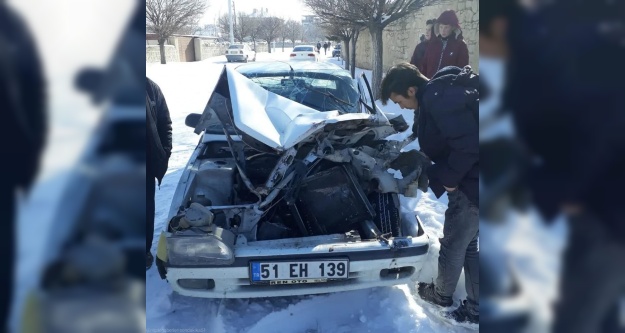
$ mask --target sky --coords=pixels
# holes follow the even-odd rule
[[[302,0],[285,0],[281,1],[273,0],[234,0],[234,9],[238,12],[252,13],[253,9],[268,8],[269,10],[269,14],[301,21],[303,15],[311,14],[310,10],[303,4]],[[228,14],[228,4],[227,0],[207,0],[209,4],[209,7],[204,17],[200,22],[201,25],[206,24],[211,24],[215,23],[216,18],[224,14]]]

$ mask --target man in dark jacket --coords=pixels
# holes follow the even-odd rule
[[[147,146],[147,184],[146,193],[147,205],[146,246],[146,269],[150,268],[153,262],[153,257],[150,251],[151,249],[154,232],[155,198],[155,179],[157,179],[159,187],[168,167],[168,161],[171,154],[172,146],[172,131],[170,115],[164,96],[157,84],[148,78],[146,78],[146,104]]]
[[[438,38],[432,38],[430,43],[429,43],[422,62],[419,68],[421,73],[430,79],[438,70],[447,66],[456,66],[462,68],[467,65],[469,61],[468,48],[462,37],[458,18],[453,10],[447,10],[440,15],[435,24],[438,28],[440,35]]]
[[[531,188],[536,208],[548,222],[553,222],[562,212],[568,219],[567,246],[563,254],[558,300],[555,308],[552,333],[623,332],[625,280],[625,206],[623,200],[625,158],[625,96],[621,79],[625,76],[625,68],[622,63],[625,58],[625,31],[621,29],[603,29],[604,22],[621,22],[623,8],[610,3],[592,2],[570,3],[565,1],[550,3],[530,12],[518,11],[500,26],[507,28],[506,77],[503,101],[504,108],[511,111],[516,133],[535,163],[530,164],[527,185]],[[588,71],[588,64],[599,64],[607,70]],[[531,89],[539,81],[541,89]],[[577,13],[594,13],[587,16]]]
[[[4,1],[0,1],[0,111],[2,109],[3,159],[10,162],[3,164],[2,180],[0,184],[0,208],[3,231],[0,236],[0,270],[2,274],[0,278],[0,332],[8,332],[7,325],[12,301],[15,254],[15,236],[16,200],[18,194],[26,194],[31,188],[38,171],[47,133],[45,86],[42,67],[34,41],[25,24],[8,6]]]
[[[455,310],[444,315],[459,322],[479,323],[479,254],[477,244],[479,233],[479,183],[479,128],[477,120],[473,112],[467,108],[467,100],[480,98],[477,89],[468,92],[465,86],[451,84],[461,70],[456,67],[447,67],[436,73],[430,81],[413,65],[404,63],[392,67],[383,79],[381,87],[381,97],[384,105],[390,99],[401,107],[415,110],[415,119],[412,136],[418,138],[421,149],[434,163],[427,171],[429,179],[429,186],[438,199],[447,191],[449,202],[446,212],[438,264],[438,276],[435,284],[420,282],[417,290],[421,298],[430,303],[449,308],[453,303],[452,296],[464,265],[467,299]]]
[[[421,68],[421,63],[425,55],[428,45],[430,41],[435,35],[433,30],[434,28],[435,19],[431,19],[426,21],[426,30],[424,35],[422,35],[423,38],[420,43],[416,46],[411,59],[410,63],[414,65],[418,68]]]

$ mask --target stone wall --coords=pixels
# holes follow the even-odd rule
[[[228,45],[200,38],[178,37],[172,37],[166,42],[172,45],[165,45],[167,62],[188,62],[204,60],[211,57],[221,56],[225,55]],[[158,44],[150,43],[146,43],[146,62],[160,62],[160,56]],[[265,42],[256,42],[256,52],[268,52],[268,44]],[[276,42],[276,48],[273,50],[282,51],[282,42]],[[293,43],[285,43],[285,50],[292,48]],[[248,45],[252,48],[255,46],[249,41]],[[296,43],[295,45],[310,45],[306,44]]]
[[[455,10],[458,16],[465,41],[469,51],[469,63],[475,71],[479,72],[478,46],[479,38],[479,0],[442,0],[434,5],[428,6],[417,12],[393,23],[384,29],[383,40],[383,71],[400,62],[409,62],[421,34],[425,32],[425,23],[428,19],[437,18],[443,10],[451,9]],[[366,28],[360,32],[356,48],[356,66],[365,69],[372,69],[371,51],[371,38],[369,32]]]
[[[158,45],[146,45],[146,62],[151,63],[160,63],[160,51]],[[174,45],[165,45],[165,49],[166,59],[167,62],[179,62],[180,60],[178,51]]]

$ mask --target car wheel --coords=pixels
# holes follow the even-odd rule
[[[376,213],[374,220],[374,222],[382,234],[392,234],[393,237],[401,236],[401,224],[400,203],[398,193],[379,193],[375,192],[370,194],[368,198]]]

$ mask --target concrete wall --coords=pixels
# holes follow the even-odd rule
[[[191,37],[176,37],[175,40],[175,44],[179,52],[181,61],[186,62],[192,62],[196,60],[195,55],[195,51],[193,39],[195,39]]]
[[[479,0],[441,0],[438,4],[429,6],[390,25],[384,30],[383,39],[383,71],[387,70],[392,66],[400,62],[409,62],[415,47],[419,42],[419,38],[425,31],[425,23],[428,19],[437,18],[443,10],[451,9],[455,10],[459,19],[465,41],[469,51],[469,63],[475,71],[479,72],[478,46],[479,38]],[[357,42],[356,53],[356,66],[365,69],[372,69],[371,51],[371,38],[368,29],[366,29],[361,31]]]
[[[158,45],[146,45],[146,62],[151,63],[160,63],[160,51]],[[171,45],[165,45],[165,49],[166,59],[167,62],[179,62],[180,60],[179,53],[175,46]]]

